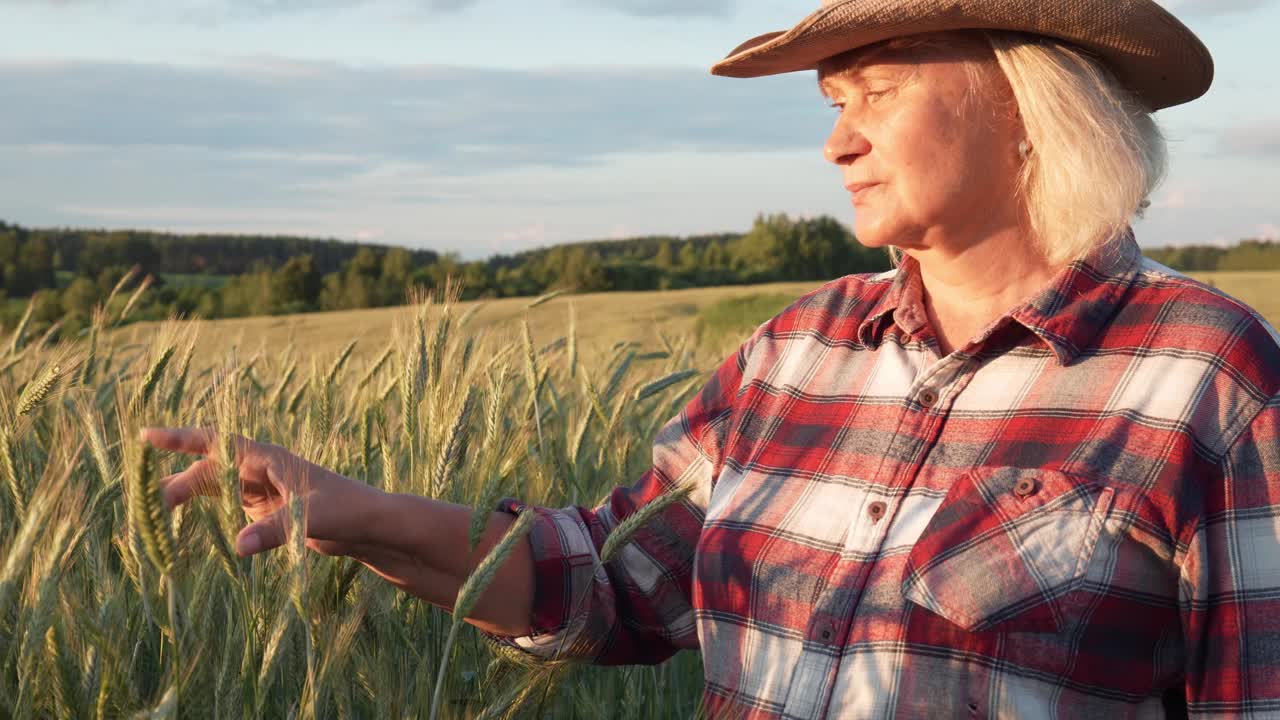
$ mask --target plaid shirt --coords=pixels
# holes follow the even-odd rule
[[[1161,693],[1181,690],[1193,716],[1280,717],[1280,339],[1256,311],[1142,257],[1130,231],[1063,271],[1050,286],[944,358],[924,312],[918,266],[909,258],[893,273],[845,276],[814,291],[759,328],[655,439],[652,466],[633,487],[617,489],[596,509],[540,509],[530,538],[536,564],[533,632],[508,642],[545,657],[559,652],[603,664],[657,663],[681,649],[701,649],[705,671],[705,706],[711,716],[762,718],[1004,717],[1162,717]],[[610,563],[596,568],[597,550],[619,520],[675,485],[695,484],[690,500],[667,509]],[[509,513],[532,509],[507,499]]]

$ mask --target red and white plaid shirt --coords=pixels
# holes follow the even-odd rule
[[[923,310],[918,267],[910,258],[894,273],[842,277],[805,296],[757,330],[655,439],[652,468],[633,487],[615,489],[597,509],[541,509],[530,537],[536,564],[533,634],[510,641],[532,653],[572,655],[604,664],[659,662],[681,649],[701,649],[705,670],[705,705],[710,715],[757,718],[1009,717],[1162,717],[1162,692],[1183,688],[1192,716],[1280,717],[1280,337],[1249,307],[1146,259],[1128,232],[1062,272],[1051,286],[943,358]],[[595,571],[598,548],[619,519],[683,482],[697,485],[690,500],[667,509],[612,561]],[[521,513],[527,506],[509,499],[502,508]]]

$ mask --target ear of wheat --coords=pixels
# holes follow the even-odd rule
[[[40,407],[51,394],[61,378],[62,370],[61,365],[53,365],[26,386],[19,398],[15,411],[16,417],[22,417],[30,414]]]
[[[26,492],[23,479],[19,474],[16,463],[17,449],[12,428],[4,426],[0,428],[0,471],[4,476],[4,481],[13,502],[15,517],[22,517],[26,512]]]
[[[153,361],[143,376],[133,400],[133,406],[139,411],[144,411],[155,392],[165,370],[176,351],[176,347],[168,344]]]
[[[635,534],[668,508],[686,498],[695,489],[693,485],[686,484],[669,490],[629,515],[614,528],[607,536],[600,552],[600,563],[610,562],[629,543],[634,539]]]
[[[164,507],[159,487],[154,478],[154,452],[149,445],[142,445],[127,489],[131,515],[145,552],[158,572],[165,576],[171,572],[174,562],[174,544],[168,514]]]

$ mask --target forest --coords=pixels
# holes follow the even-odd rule
[[[463,299],[536,295],[552,291],[593,292],[616,290],[653,290],[790,280],[815,280],[889,268],[886,254],[861,247],[847,228],[832,218],[795,219],[781,214],[757,217],[749,233],[683,237],[656,236],[561,245],[466,262],[454,254],[302,238],[204,235],[190,236],[148,232],[30,229],[0,222],[1,324],[12,327],[26,310],[31,297],[33,329],[61,322],[61,332],[75,332],[88,326],[93,308],[110,296],[117,304],[126,302],[127,293],[112,293],[126,278],[146,281],[148,292],[130,314],[130,320],[156,319],[168,316],[215,318],[378,307],[402,304],[410,287],[440,288],[450,277],[461,282]]]

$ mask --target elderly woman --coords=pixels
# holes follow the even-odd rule
[[[352,555],[407,591],[447,608],[478,558],[518,513],[537,513],[530,540],[513,553],[468,620],[536,655],[568,654],[601,663],[655,663],[686,647],[704,653],[706,708],[713,717],[1159,717],[1178,695],[1194,715],[1259,716],[1280,713],[1280,338],[1251,308],[1141,257],[1129,224],[1161,177],[1166,148],[1150,113],[1201,96],[1211,82],[1211,58],[1192,33],[1151,0],[844,0],[827,4],[791,30],[751,40],[714,68],[717,74],[745,77],[813,68],[837,115],[824,151],[852,196],[859,242],[889,249],[899,261],[894,273],[842,277],[803,297],[755,332],[655,439],[652,469],[597,508],[544,509],[504,500],[477,555],[462,557],[469,511],[423,498],[392,496],[309,465],[310,545],[321,552]],[[284,450],[243,441],[241,471],[251,524],[237,541],[244,555],[279,545]],[[668,508],[598,575],[592,569],[604,535],[637,507],[683,483],[697,487],[687,501]],[[208,453],[207,432],[152,429],[150,442],[172,449]],[[167,483],[169,501],[185,502],[198,488],[196,466]]]

